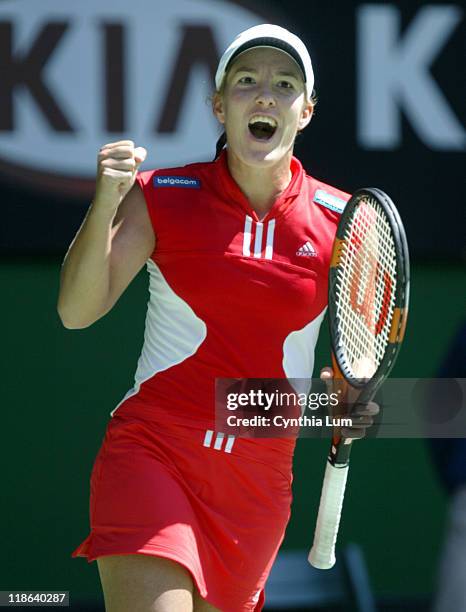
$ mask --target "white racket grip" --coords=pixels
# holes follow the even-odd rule
[[[335,468],[331,463],[327,462],[323,484],[313,544],[308,557],[309,563],[314,567],[320,569],[330,569],[335,563],[335,548],[342,508],[349,466]]]

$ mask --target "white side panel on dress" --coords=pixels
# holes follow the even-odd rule
[[[326,312],[327,308],[324,308],[322,312],[313,320],[301,329],[291,332],[286,338],[283,345],[283,366],[287,379],[301,379],[303,380],[290,381],[292,385],[297,393],[305,393],[309,392],[314,367],[315,353],[315,349],[321,324]]]
[[[206,338],[207,330],[206,324],[194,313],[190,306],[173,291],[165,279],[159,268],[152,260],[148,260],[147,264],[150,280],[149,288],[150,294],[145,324],[144,342],[135,376],[135,383],[133,387],[111,413],[112,415],[125,400],[138,393],[141,384],[158,373],[182,362],[189,357],[195,354],[199,347]]]

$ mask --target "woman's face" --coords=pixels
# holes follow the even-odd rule
[[[301,71],[292,58],[280,50],[271,48],[255,48],[245,52],[236,58],[228,70],[222,94],[217,94],[214,99],[214,112],[218,119],[225,127],[229,149],[246,165],[275,165],[292,150],[297,132],[305,127],[311,120],[313,105],[306,101],[305,88]]]

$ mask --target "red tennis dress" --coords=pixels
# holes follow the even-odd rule
[[[264,219],[260,220],[229,173],[226,151],[214,162],[139,173],[137,180],[143,191],[156,237],[156,247],[147,264],[151,284],[144,340],[133,387],[113,412],[91,475],[90,517],[91,533],[72,554],[92,561],[104,555],[141,553],[173,559],[188,569],[202,597],[224,612],[260,611],[264,600],[264,585],[283,537],[290,514],[293,438],[243,438],[215,429],[215,378],[311,378],[314,364],[314,349],[327,304],[328,270],[336,225],[349,195],[307,176],[296,157],[291,162],[292,180]]]

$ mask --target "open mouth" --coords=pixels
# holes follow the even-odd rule
[[[277,127],[277,123],[275,119],[269,116],[255,115],[250,119],[248,126],[249,132],[257,139],[266,141],[271,139],[275,132]]]

